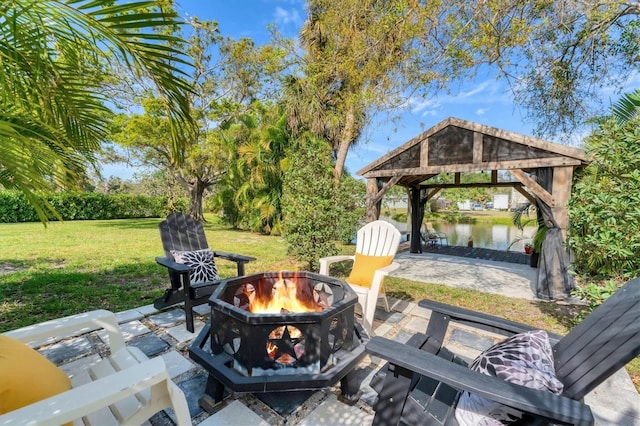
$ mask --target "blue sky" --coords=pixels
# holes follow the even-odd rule
[[[449,117],[455,117],[525,134],[531,135],[534,124],[524,119],[524,113],[513,104],[511,96],[502,80],[497,80],[495,74],[488,71],[479,73],[473,81],[464,82],[455,87],[455,95],[444,94],[430,99],[410,100],[406,111],[396,123],[390,123],[383,117],[376,118],[366,131],[363,140],[351,150],[347,159],[347,168],[353,174],[363,167],[427,129]],[[298,31],[306,17],[305,4],[304,0],[177,0],[178,10],[181,15],[218,21],[222,35],[235,38],[250,37],[260,44],[268,41],[269,33],[266,27],[270,24],[275,24],[280,32],[287,37],[297,37]],[[104,178],[114,175],[129,179],[134,171],[119,165],[103,167]],[[578,140],[574,136],[573,145]],[[633,85],[637,86],[637,77]]]

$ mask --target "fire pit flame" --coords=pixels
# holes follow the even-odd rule
[[[304,290],[306,287],[299,285],[298,277],[294,275],[291,279],[282,277],[282,272],[279,277],[272,287],[270,293],[264,294],[258,294],[254,285],[250,283],[243,284],[241,291],[234,297],[234,304],[245,309],[251,313],[262,314],[276,313],[280,314],[285,313],[294,313],[317,312],[322,311],[324,307],[322,302],[317,301],[317,294],[307,294]]]

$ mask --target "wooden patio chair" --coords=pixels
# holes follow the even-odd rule
[[[142,424],[157,412],[172,407],[179,425],[191,425],[191,419],[184,393],[170,378],[164,362],[160,356],[150,360],[139,348],[126,346],[114,314],[105,310],[98,310],[49,321],[0,334],[0,362],[1,378],[0,425],[57,425],[69,423],[90,425],[119,424]],[[86,363],[86,368],[71,372],[71,379],[59,368],[26,344],[36,345],[59,339],[63,336],[75,336],[104,328],[108,337],[109,356],[97,362]]]
[[[595,423],[590,407],[582,402],[584,396],[640,353],[640,277],[628,282],[565,336],[549,335],[553,356],[551,368],[564,387],[560,394],[529,388],[469,369],[465,361],[442,346],[449,323],[458,323],[507,336],[534,330],[530,327],[488,315],[431,301],[422,301],[419,306],[432,310],[426,334],[414,335],[407,345],[380,337],[374,337],[367,343],[367,352],[389,361],[379,375],[384,377],[371,386],[380,389],[375,408],[376,412],[374,424],[395,425],[401,422],[412,424],[457,425],[455,410],[463,391],[512,407],[527,414],[518,424],[566,424],[589,425]]]
[[[163,296],[154,302],[154,308],[161,309],[183,302],[186,315],[186,327],[188,331],[194,332],[193,307],[202,304],[207,303],[208,299],[220,282],[215,259],[223,259],[236,263],[238,276],[245,275],[245,264],[257,259],[252,257],[231,253],[211,250],[207,241],[202,224],[189,215],[181,213],[172,213],[159,226],[165,257],[155,257],[157,263],[167,268],[171,285],[165,292]]]
[[[398,263],[392,261],[398,249],[401,237],[399,230],[389,222],[378,220],[366,225],[358,230],[356,240],[356,250],[354,256],[344,255],[327,257],[320,259],[320,274],[329,275],[329,268],[332,263],[348,260],[353,260],[353,266],[350,274],[346,281],[356,293],[363,312],[363,325],[367,331],[371,333],[375,311],[379,297],[383,301],[385,310],[389,312],[389,307],[383,286],[384,277],[399,267]]]

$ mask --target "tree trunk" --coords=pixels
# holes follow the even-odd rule
[[[336,163],[334,173],[334,177],[336,182],[340,181],[344,168],[349,149],[353,140],[355,121],[354,111],[352,105],[347,111],[345,125],[343,131],[342,131],[337,153],[336,154]]]
[[[200,179],[196,179],[194,184],[189,185],[190,203],[189,210],[189,214],[197,220],[201,222],[206,222],[205,218],[204,218],[202,205],[204,192],[208,185]]]

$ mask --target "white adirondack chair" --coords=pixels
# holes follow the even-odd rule
[[[358,230],[356,241],[356,253],[366,256],[391,257],[395,256],[399,246],[401,235],[397,228],[385,221],[377,220],[366,225]],[[375,311],[379,298],[383,300],[385,311],[389,311],[388,302],[382,286],[384,277],[399,267],[399,263],[391,262],[390,264],[375,270],[369,287],[355,284],[346,280],[358,296],[358,303],[362,306],[363,316],[363,324],[366,330],[371,333]],[[320,274],[329,275],[329,268],[332,263],[348,260],[354,260],[353,270],[358,267],[355,255],[339,255],[320,259]]]
[[[94,363],[86,369],[71,376],[71,390],[9,412],[0,416],[0,425],[58,425],[70,422],[77,424],[141,424],[160,410],[170,407],[174,410],[178,425],[191,425],[191,418],[184,394],[170,378],[162,357],[150,359],[138,348],[126,346],[115,316],[112,312],[103,309],[45,322],[4,333],[4,335],[28,344],[58,339],[62,336],[77,335],[101,329],[107,332],[109,342],[110,356]]]

